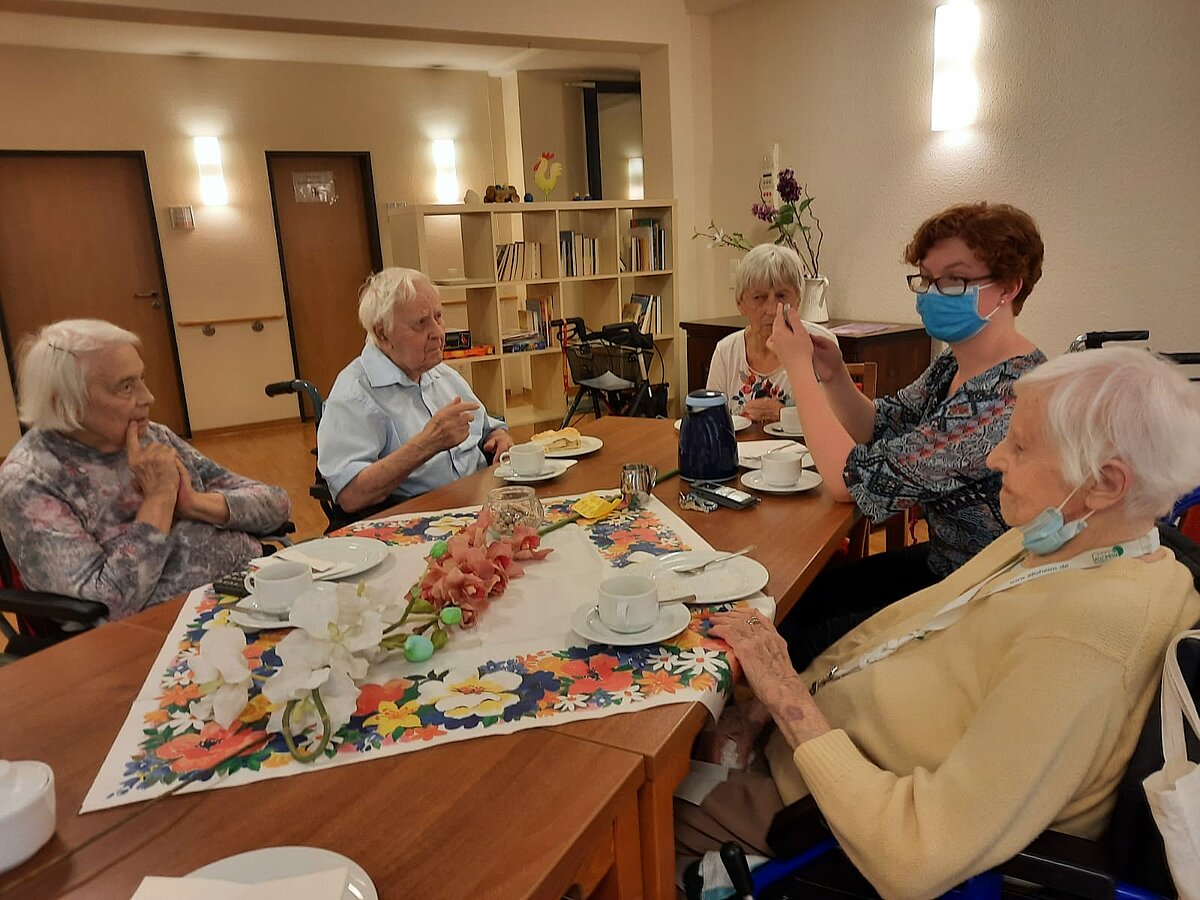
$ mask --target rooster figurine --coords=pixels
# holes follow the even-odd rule
[[[563,163],[554,161],[555,154],[551,152],[543,152],[540,159],[533,166],[535,184],[536,183],[548,202],[563,170]]]

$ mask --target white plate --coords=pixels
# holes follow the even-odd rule
[[[611,630],[601,622],[597,605],[593,603],[583,603],[572,613],[572,629],[586,640],[614,646],[639,646],[657,643],[677,635],[689,626],[690,612],[683,603],[660,605],[658,622],[654,625],[640,632],[626,633]]]
[[[713,565],[699,573],[690,575],[678,574],[673,570],[700,564],[728,551],[685,551],[665,555],[651,562],[638,564],[638,568],[644,567],[643,572],[654,578],[658,585],[660,600],[694,595],[695,599],[686,602],[700,604],[714,604],[742,598],[761,590],[767,583],[769,576],[767,569],[759,562],[746,556],[736,557]]]
[[[547,459],[559,459],[581,457],[594,452],[603,447],[603,441],[599,438],[589,435],[581,435],[581,446],[574,448],[569,448],[550,451],[546,451],[545,455]]]
[[[777,440],[745,441],[738,442],[739,465],[748,469],[757,469],[761,467],[761,460],[763,455],[772,450],[779,449],[798,450],[804,454],[803,465],[809,466],[814,463],[804,444],[792,440],[776,439]]]
[[[735,432],[740,432],[750,427],[753,423],[749,418],[739,415],[732,415],[732,420]],[[681,418],[674,421],[674,428],[678,431],[681,426]]]
[[[757,491],[786,494],[804,492],[822,484],[822,478],[819,473],[809,470],[803,471],[799,480],[796,484],[788,486],[780,486],[769,484],[763,477],[760,471],[753,470],[743,473],[740,479],[742,484]]]
[[[343,890],[343,900],[378,900],[377,890],[365,870],[351,859],[335,852],[320,848],[296,846],[282,846],[249,851],[219,860],[188,873],[187,877],[219,879],[240,884],[256,884],[276,879],[315,873],[344,866],[348,869],[347,882]]]
[[[766,424],[763,429],[765,433],[780,437],[803,438],[803,431],[787,431],[779,421]]]
[[[546,467],[541,474],[532,476],[517,475],[508,464],[499,466],[493,471],[495,476],[511,483],[534,483],[549,480],[559,476],[572,466],[576,464],[576,460],[560,460],[547,458]]]
[[[371,569],[383,562],[389,555],[388,545],[376,539],[360,537],[332,537],[316,539],[296,544],[296,548],[309,557],[340,565],[326,573],[314,574],[314,581],[336,580],[348,577]]]

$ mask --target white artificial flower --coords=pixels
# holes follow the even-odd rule
[[[247,704],[252,679],[250,669],[244,654],[246,646],[245,635],[240,629],[230,626],[218,626],[209,629],[199,641],[197,655],[188,660],[188,665],[206,700],[211,703],[213,720],[223,728],[228,728]]]

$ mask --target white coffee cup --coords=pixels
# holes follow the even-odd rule
[[[313,588],[312,569],[304,562],[280,560],[268,563],[258,570],[247,575],[244,581],[246,589],[251,592],[253,603],[264,612],[273,613],[281,613],[290,610],[296,598]]]
[[[49,840],[55,831],[56,807],[54,774],[49,766],[41,762],[29,760],[15,761],[0,760],[0,873],[12,869],[31,857]]]
[[[793,406],[785,406],[780,411],[779,423],[783,431],[792,434],[800,434],[802,430],[800,418],[797,408]]]
[[[524,443],[516,445],[500,454],[497,461],[501,465],[508,464],[514,473],[520,476],[529,477],[541,475],[545,468],[545,450],[540,444],[532,443]]]
[[[804,456],[803,452],[798,449],[788,448],[778,448],[763,455],[761,459],[761,471],[763,479],[770,485],[779,487],[792,486],[798,483],[803,470]]]
[[[658,587],[653,578],[635,575],[618,575],[601,580],[598,591],[599,599],[598,605],[600,622],[613,631],[623,633],[632,633],[646,630],[656,623],[659,614]]]

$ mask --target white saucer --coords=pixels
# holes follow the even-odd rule
[[[762,589],[768,583],[769,573],[761,563],[747,556],[737,557],[712,565],[702,572],[690,575],[678,574],[674,570],[700,564],[721,554],[726,551],[707,550],[703,551],[685,551],[668,554],[651,561],[636,564],[628,568],[629,574],[647,574],[657,582],[660,600],[681,597],[696,597],[685,602],[703,605],[725,602],[748,596]]]
[[[603,442],[600,438],[589,435],[580,435],[581,443],[579,447],[554,450],[545,452],[545,458],[550,459],[560,459],[582,457],[603,448]]]
[[[233,611],[246,617],[267,622],[277,621],[287,628],[290,607],[282,611],[266,610],[259,607],[256,596],[252,593],[236,601]],[[336,595],[337,585],[330,582],[314,582],[310,587],[293,599],[293,604],[299,598],[311,593],[319,593]],[[261,625],[257,627],[271,627]]]
[[[248,633],[263,630],[290,629],[294,627],[287,618],[282,619],[272,618],[249,612],[242,611],[235,608],[229,611],[229,621]]]
[[[803,431],[793,431],[785,430],[781,422],[773,422],[765,425],[763,429],[765,433],[780,437],[803,438]]]
[[[615,646],[637,646],[655,644],[677,635],[689,626],[690,612],[683,603],[660,605],[658,621],[648,629],[633,633],[624,633],[611,630],[600,621],[597,604],[588,602],[581,605],[572,613],[571,628],[587,641]]]
[[[750,427],[753,423],[749,418],[739,415],[733,415],[731,416],[735,432],[740,432]],[[673,422],[675,430],[680,430],[682,420],[678,419]]]
[[[187,877],[219,879],[241,884],[256,884],[276,879],[315,873],[344,866],[348,869],[347,882],[343,890],[343,900],[378,900],[378,893],[372,881],[363,868],[352,860],[336,852],[316,847],[282,846],[249,851],[219,860],[188,873]]]
[[[509,464],[498,466],[494,471],[495,476],[511,483],[534,483],[549,480],[559,476],[572,466],[576,464],[576,460],[563,460],[547,458],[545,462],[545,467],[541,474],[530,476],[520,475],[513,471]]]
[[[787,494],[807,491],[821,484],[823,480],[819,473],[809,470],[803,471],[799,480],[796,484],[788,486],[780,486],[769,484],[763,477],[761,471],[752,470],[743,473],[740,479],[741,483],[747,487],[762,492]]]

